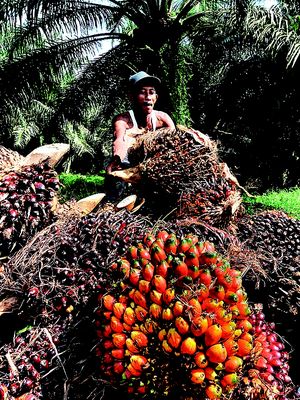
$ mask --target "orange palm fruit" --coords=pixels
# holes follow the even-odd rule
[[[215,252],[215,248],[214,244],[208,241],[204,241],[203,244],[204,248],[204,252]]]
[[[237,290],[236,293],[236,294],[238,298],[238,302],[245,302],[247,299],[247,294],[243,288],[241,288]]]
[[[126,308],[123,315],[123,320],[126,324],[131,325],[135,323],[136,319],[135,313],[133,309],[130,307],[126,307]]]
[[[212,265],[216,263],[218,256],[218,254],[214,251],[206,251],[200,255],[199,260],[201,264],[210,265]]]
[[[141,279],[138,284],[138,289],[143,295],[147,293],[149,293],[151,286],[150,281],[149,281],[142,279]]]
[[[178,238],[177,240],[176,236],[169,236],[165,242],[164,249],[166,253],[166,254],[170,254],[174,255],[177,254]]]
[[[186,334],[189,330],[189,326],[188,322],[182,317],[180,316],[175,319],[175,326],[180,334],[182,335]]]
[[[137,259],[138,257],[138,248],[135,246],[130,246],[128,249],[128,255],[129,255],[131,259]]]
[[[115,316],[119,319],[121,319],[123,315],[126,308],[126,305],[122,304],[124,303],[117,302],[115,304],[114,302],[113,308],[113,312]]]
[[[166,280],[163,276],[159,275],[154,275],[153,279],[152,280],[152,285],[156,291],[157,290],[160,293],[164,293],[167,287],[167,284]]]
[[[204,269],[200,269],[199,274],[199,278],[200,282],[207,286],[207,287],[210,286],[212,279],[211,273],[209,269],[207,268],[202,268]]]
[[[211,312],[215,312],[216,309],[220,307],[220,303],[218,299],[216,299],[208,297],[209,298],[204,299],[202,303],[202,309],[210,313]]]
[[[214,312],[215,316],[214,318],[216,322],[222,324],[222,325],[227,323],[231,321],[232,319],[232,313],[228,312],[225,308],[221,307],[218,307]]]
[[[167,256],[164,250],[161,246],[162,245],[155,242],[154,242],[151,247],[151,259],[156,265],[160,263],[161,261],[166,259],[167,257]]]
[[[140,351],[138,347],[133,341],[131,338],[127,338],[126,341],[126,346],[129,352],[133,354],[139,353],[139,351]]]
[[[239,380],[237,375],[234,371],[233,373],[231,373],[224,375],[220,382],[223,387],[229,388],[233,388],[238,384]]]
[[[215,344],[208,348],[206,352],[206,355],[209,361],[215,363],[222,363],[226,360],[227,356],[227,352],[225,347],[223,344],[219,343],[217,344]]]
[[[229,338],[223,343],[226,349],[228,356],[235,355],[238,351],[239,347],[237,343],[233,338]]]
[[[155,274],[159,275],[165,278],[167,277],[168,273],[169,265],[167,261],[166,260],[162,260],[159,264],[158,263],[155,270]]]
[[[198,286],[196,293],[195,294],[197,295],[198,301],[203,302],[207,297],[208,299],[209,293],[209,287],[202,283]]]
[[[168,305],[175,299],[175,289],[173,288],[167,288],[163,294],[162,298],[164,303]]]
[[[214,344],[218,343],[221,338],[222,334],[222,329],[220,325],[218,324],[214,324],[210,326],[209,326],[204,334],[204,338],[205,344],[207,347],[214,345]]]
[[[191,370],[191,382],[195,384],[202,384],[204,382],[205,378],[205,374],[203,370],[204,369],[195,369]]]
[[[144,308],[140,306],[137,306],[134,311],[137,319],[139,321],[143,321],[146,317],[148,313],[148,311]]]
[[[140,278],[141,270],[137,268],[130,268],[129,279],[132,285],[137,286],[138,283]]]
[[[199,276],[200,272],[198,267],[193,265],[189,265],[188,268],[188,275],[191,279],[196,280]]]
[[[218,375],[215,369],[215,368],[210,367],[206,367],[205,369],[204,367],[205,376],[207,380],[211,381],[215,381],[217,379]]]
[[[113,306],[116,301],[116,300],[113,296],[108,294],[109,295],[104,295],[102,298],[103,304],[106,309],[110,311],[114,310],[113,309]]]
[[[113,369],[116,374],[121,374],[123,373],[125,369],[124,365],[122,361],[115,361],[113,365]]]
[[[240,357],[234,356],[229,356],[225,362],[224,368],[226,372],[236,372],[242,366],[243,362],[243,361]]]
[[[133,296],[133,300],[135,303],[135,304],[140,306],[144,308],[147,308],[147,302],[145,297],[139,290],[135,290]]]
[[[168,321],[172,320],[173,318],[174,320],[174,316],[171,308],[168,307],[168,308],[163,309],[162,312],[162,319]]]
[[[243,357],[251,353],[252,348],[253,348],[252,344],[247,341],[243,339],[238,339],[237,342],[239,348],[237,354],[238,356]]]
[[[162,306],[154,303],[153,302],[150,306],[149,311],[150,316],[151,316],[156,319],[160,318],[162,313]]]
[[[158,333],[158,338],[161,342],[162,341],[165,339],[166,335],[167,334],[166,329],[161,329]]]
[[[148,280],[146,281],[151,281],[154,275],[155,268],[153,264],[149,262],[142,268],[142,273],[143,279]]]
[[[106,324],[108,325],[104,325],[103,329],[101,333],[104,337],[110,337],[110,336],[112,333],[112,329],[110,324]]]
[[[175,328],[171,328],[168,330],[167,337],[168,344],[174,348],[178,348],[181,342],[181,335],[177,332]]]
[[[238,301],[238,297],[236,293],[237,292],[234,292],[230,290],[226,290],[225,295],[224,301],[228,304],[233,304],[237,302]]]
[[[158,232],[157,231],[156,237],[163,240],[165,242],[169,236],[169,234],[166,230],[162,230]]]
[[[215,298],[219,300],[224,300],[225,296],[225,291],[224,286],[219,284],[220,285],[216,285],[211,288],[209,293],[211,297]]]
[[[112,357],[118,359],[123,359],[125,354],[125,353],[124,349],[113,349],[111,352]]]
[[[204,352],[200,351],[195,354],[194,359],[195,362],[198,367],[203,368],[207,367],[208,363],[208,361],[206,357]]]
[[[154,289],[150,291],[150,298],[153,303],[160,305],[162,304],[162,293],[158,292],[158,291]]]
[[[223,339],[227,339],[233,336],[236,328],[236,323],[234,321],[230,321],[226,323],[224,323],[221,325],[222,329],[222,333],[221,338]]]
[[[181,343],[181,347],[180,349],[182,354],[186,354],[193,355],[196,351],[197,346],[196,343],[195,339],[190,337],[188,337]]]
[[[130,358],[130,363],[136,370],[141,371],[148,368],[150,365],[146,357],[145,357],[141,355],[132,355]]]
[[[193,243],[191,239],[192,238],[182,238],[179,243],[177,251],[179,252],[177,253],[184,253],[190,248]]]
[[[116,333],[112,335],[112,340],[115,347],[119,348],[123,348],[125,346],[126,340],[126,335],[123,333]]]
[[[121,321],[117,318],[114,316],[111,317],[110,325],[113,332],[118,333],[122,333],[123,331],[123,325]]]
[[[180,277],[184,277],[188,275],[188,267],[184,261],[183,261],[178,257],[174,257],[174,258],[172,261],[172,266],[174,269],[175,274]]]
[[[251,310],[247,302],[238,302],[237,305],[238,311],[239,309],[240,318],[245,318],[251,315]]]
[[[169,344],[167,341],[168,340],[163,340],[162,343],[163,350],[168,353],[170,353],[174,350],[173,349]]]
[[[237,323],[237,328],[241,329],[245,332],[247,332],[253,329],[253,327],[249,320],[245,319],[241,320],[240,319]]]
[[[193,238],[191,238],[193,243],[190,247],[186,252],[186,256],[188,256],[190,254],[195,254],[198,258],[200,255],[200,253],[198,247],[197,248],[196,244],[198,241],[195,242],[195,239]]]
[[[238,338],[243,339],[249,342],[250,343],[252,343],[253,339],[253,336],[248,332],[243,332],[240,336],[240,337]]]
[[[143,243],[148,247],[150,247],[152,243],[156,240],[156,237],[151,233],[146,233],[143,239]]]
[[[188,310],[189,308],[193,317],[197,317],[201,315],[202,311],[202,308],[200,302],[195,298],[193,298],[188,301]]]
[[[184,310],[184,304],[181,302],[177,300],[174,305],[173,308],[173,314],[175,317],[178,316],[182,315],[182,314]]]
[[[139,377],[141,375],[142,371],[140,370],[136,370],[131,363],[129,365],[128,363],[127,369],[131,374],[131,375],[135,377]]]
[[[188,267],[194,266],[195,267],[199,268],[199,259],[196,253],[190,251],[186,253],[185,263],[186,263]]]
[[[212,383],[207,386],[205,390],[206,396],[210,399],[215,400],[213,399],[218,399],[220,398],[222,394],[222,390],[221,386],[220,386],[216,384]]]
[[[207,331],[208,327],[208,319],[202,315],[198,317],[197,317],[192,320],[192,323],[190,328],[192,333],[197,337],[202,335]]]
[[[139,347],[146,347],[148,344],[148,339],[146,335],[143,332],[139,331],[132,331],[131,334],[131,338],[135,344]]]
[[[148,260],[151,260],[151,257],[149,251],[143,247],[139,247],[137,251],[138,257],[141,258]]]

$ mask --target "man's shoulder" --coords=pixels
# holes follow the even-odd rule
[[[119,121],[124,121],[122,122],[128,123],[130,121],[130,117],[129,112],[124,112],[119,114],[114,117],[112,123],[113,121],[113,125],[114,124]]]
[[[170,127],[174,128],[174,124],[170,116],[166,112],[157,110],[156,109],[155,113],[158,123],[158,127],[165,127],[163,126]]]

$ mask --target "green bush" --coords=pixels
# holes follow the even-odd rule
[[[60,181],[63,185],[61,189],[59,194],[61,202],[64,202],[68,200],[73,199],[79,200],[86,197],[96,193],[103,192],[103,188],[105,176],[105,171],[100,171],[99,175],[86,175],[67,173],[61,173],[59,176]]]

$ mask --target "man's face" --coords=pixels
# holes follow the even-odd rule
[[[146,114],[150,114],[152,111],[157,100],[158,96],[156,92],[156,89],[152,86],[142,86],[137,89],[137,90],[135,94],[135,100],[138,106],[141,107],[142,111]]]

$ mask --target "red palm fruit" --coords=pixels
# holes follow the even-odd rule
[[[222,301],[225,297],[225,291],[224,286],[220,285],[216,285],[211,288],[209,293],[212,298],[215,298]]]
[[[193,298],[188,301],[188,311],[191,311],[191,313],[193,317],[197,317],[201,315],[202,311],[202,308],[200,302],[195,298]]]
[[[123,315],[126,308],[126,305],[122,304],[124,303],[116,302],[113,306],[113,312],[116,318],[121,319]]]
[[[243,302],[239,302],[237,303],[237,307],[238,309],[240,314],[240,318],[244,318],[243,319],[251,315],[251,310],[248,304],[249,303]]]
[[[160,275],[165,278],[167,277],[168,273],[169,265],[166,260],[162,260],[159,264],[158,263],[155,270],[155,274]]]
[[[214,369],[216,368],[209,367],[205,367],[204,370],[206,379],[210,381],[215,381],[217,379],[218,375],[216,370]]]
[[[163,293],[162,298],[164,303],[168,305],[175,299],[175,289],[173,288],[169,288]]]
[[[163,240],[165,242],[169,236],[169,233],[167,231],[163,230],[162,230],[158,232],[157,231],[156,237]]]
[[[190,247],[186,252],[186,256],[188,256],[190,254],[195,254],[197,258],[201,255],[200,254],[198,247],[196,245],[195,240],[192,239],[193,243]]]
[[[182,259],[178,257],[174,257],[174,258],[172,261],[172,266],[174,269],[175,274],[180,277],[184,277],[188,275],[188,268],[184,261],[182,261]]]
[[[113,358],[111,354],[107,352],[105,354],[104,352],[103,358],[103,362],[106,364],[111,364],[113,362]]]
[[[206,368],[208,364],[208,361],[206,357],[204,352],[200,351],[196,353],[194,357],[194,360],[197,366],[201,368]]]
[[[221,263],[223,264],[219,265],[217,265],[217,266],[214,270],[214,274],[218,279],[218,280],[222,281],[222,279],[227,271],[228,271],[228,266],[229,265]]]
[[[186,263],[188,267],[195,267],[199,268],[199,259],[195,252],[190,252],[190,251],[186,254],[185,263]]]
[[[229,337],[233,337],[236,328],[236,324],[234,321],[231,321],[221,324],[222,332],[221,338],[224,339],[228,339]]]
[[[238,351],[239,347],[237,343],[233,338],[229,338],[223,343],[226,349],[228,356],[235,355]]]
[[[205,299],[204,299],[202,303],[202,309],[210,313],[211,311],[211,313],[215,312],[219,307],[220,309],[220,303],[218,299],[214,299],[209,297]]]
[[[198,287],[195,293],[197,296],[199,302],[204,302],[202,301],[209,297],[209,289],[205,284],[201,283]]]
[[[151,257],[149,251],[143,247],[139,247],[137,253],[139,258],[145,259],[147,260],[151,260]]]
[[[175,319],[175,325],[179,333],[182,335],[186,334],[189,330],[189,326],[188,322],[182,317],[180,316]]]
[[[148,368],[150,365],[146,357],[145,357],[141,355],[132,355],[130,358],[130,363],[136,370],[141,371],[142,371]]]
[[[267,369],[268,365],[268,363],[266,359],[264,357],[260,356],[255,360],[254,359],[254,363],[255,367],[261,370],[263,370]]]
[[[174,316],[172,311],[170,307],[163,309],[162,312],[162,319],[168,321],[172,320],[173,318],[174,320]]]
[[[132,298],[136,305],[138,305],[144,308],[147,308],[147,302],[145,296],[138,290],[134,290],[133,296]]]
[[[167,333],[165,329],[161,329],[158,333],[158,338],[161,342],[162,341],[166,338],[166,336]]]
[[[110,340],[105,340],[103,343],[103,345],[104,349],[109,350],[113,348],[114,348],[114,343]]]
[[[190,239],[192,238],[182,238],[179,243],[177,251],[179,253],[184,253],[190,248],[193,243],[194,242]]]
[[[152,280],[152,285],[156,291],[157,290],[160,293],[164,293],[167,287],[167,283],[165,278],[160,275],[154,275],[153,279]]]
[[[222,390],[221,386],[220,386],[216,384],[212,383],[207,386],[205,390],[206,395],[208,398],[209,399],[218,399],[220,398],[222,394]]]
[[[125,353],[124,349],[113,349],[111,352],[112,357],[118,359],[123,359],[125,354]]]
[[[141,270],[136,268],[130,268],[129,279],[132,285],[137,286],[138,283],[140,278]]]
[[[125,368],[123,364],[124,363],[120,361],[116,361],[113,365],[113,369],[116,374],[122,374],[124,372]]]
[[[225,303],[230,304],[232,304],[237,303],[238,299],[238,297],[236,293],[230,290],[226,290],[224,299]]]
[[[175,328],[171,328],[168,330],[167,337],[168,344],[174,348],[178,348],[181,342],[181,335],[177,332]]]
[[[132,331],[131,334],[131,338],[135,344],[139,347],[146,347],[148,344],[148,339],[146,335],[142,332],[138,331]]]
[[[176,317],[182,315],[183,311],[184,311],[184,307],[183,303],[177,300],[174,305],[173,308],[173,315]]]
[[[112,316],[111,319],[110,323],[112,331],[116,333],[122,333],[123,331],[123,325],[121,321],[117,318],[114,316]]]
[[[149,293],[151,286],[150,281],[149,281],[142,279],[141,279],[138,284],[138,289],[144,296],[147,293]]]
[[[195,339],[190,337],[185,338],[181,344],[180,350],[182,354],[185,354],[192,355],[196,352],[197,346]]]
[[[241,320],[240,319],[237,323],[237,328],[241,329],[245,332],[247,332],[253,329],[253,327],[249,320],[245,319]]]
[[[250,343],[252,343],[253,339],[253,336],[248,332],[244,332],[238,337],[241,339],[243,339],[249,342]]]
[[[161,305],[160,305],[153,303],[150,305],[149,312],[150,316],[151,316],[156,319],[160,318],[162,313],[162,309]]]
[[[151,281],[154,275],[155,268],[153,264],[149,262],[143,267],[142,271],[142,275],[145,280],[150,281]]]
[[[199,268],[195,266],[188,266],[188,276],[192,278],[194,280],[198,278],[200,273]]]
[[[136,389],[139,394],[143,394],[143,395],[147,393],[148,391],[148,387],[146,385],[142,385],[140,386]]]
[[[158,292],[158,291],[154,289],[150,291],[150,298],[153,303],[160,305],[162,305],[162,293]]]
[[[217,344],[215,344],[208,348],[206,352],[206,356],[207,356],[209,361],[215,363],[222,363],[226,360],[227,356],[227,352],[225,347],[223,344],[219,343]]]
[[[173,236],[174,237],[171,237],[169,236],[165,243],[164,249],[166,253],[166,254],[170,254],[175,255],[177,254],[177,250],[178,242],[177,238]]]
[[[235,372],[228,374],[224,375],[220,382],[223,387],[228,388],[232,388],[236,386],[238,384],[239,380],[237,374]]]
[[[123,303],[121,304],[127,305],[128,299],[128,297],[124,295],[119,295],[118,302]]]
[[[113,306],[116,301],[116,299],[111,295],[107,294],[102,297],[103,304],[106,309],[110,311],[114,310],[113,309]]]
[[[164,250],[160,245],[155,242],[154,242],[151,247],[151,258],[153,262],[157,265],[158,264],[163,260],[164,260],[168,257],[167,256]]]
[[[143,243],[148,247],[150,247],[152,243],[156,240],[156,238],[152,233],[149,233],[145,234],[145,235],[143,239]]]
[[[204,382],[205,378],[205,374],[203,369],[194,369],[192,370],[191,371],[191,382],[195,384],[202,384]]]
[[[125,346],[126,340],[126,335],[123,333],[116,333],[112,335],[112,340],[115,347],[119,348],[123,348]]]
[[[169,344],[167,341],[168,340],[163,340],[162,343],[163,350],[168,353],[170,353],[174,350],[173,349]]]
[[[236,291],[242,287],[242,280],[241,276],[235,276],[233,277],[232,278],[232,282],[231,280],[230,288],[231,290],[235,290]]]
[[[128,255],[129,255],[131,259],[137,259],[138,257],[138,248],[135,246],[130,246],[128,249]]]
[[[108,325],[104,325],[103,329],[102,334],[104,337],[109,337],[111,335],[112,331],[110,324]]]
[[[208,287],[210,286],[212,279],[212,277],[209,269],[205,268],[206,269],[200,269],[199,278],[200,282],[207,286]]]
[[[135,313],[133,309],[131,307],[127,307],[124,312],[123,316],[123,320],[126,324],[131,325],[133,325],[135,323],[136,319]]]
[[[207,251],[199,255],[199,261],[201,264],[210,265],[211,265],[215,264],[218,258],[218,254],[214,251]]]
[[[208,347],[218,343],[221,338],[222,334],[222,329],[220,325],[218,324],[214,324],[209,327],[208,328],[205,333],[204,336],[205,345]]]
[[[104,311],[102,314],[102,315],[105,319],[110,320],[111,316],[112,316],[112,312],[110,311]]]
[[[148,313],[148,311],[144,308],[140,306],[137,306],[134,311],[137,319],[139,321],[143,321],[146,317]]]
[[[129,365],[128,363],[127,370],[130,372],[131,376],[138,377],[141,375],[142,371],[138,370],[135,369],[131,363]]]
[[[208,319],[202,315],[198,317],[197,317],[192,320],[191,328],[190,328],[193,335],[197,337],[202,335],[207,331],[208,327]]]
[[[191,239],[192,243],[192,245],[196,245],[194,244],[198,243],[199,239],[198,236],[195,235],[191,233],[188,233],[186,236],[186,238]]]
[[[229,356],[225,362],[224,367],[224,368],[226,372],[236,372],[242,366],[243,362],[243,361],[240,357],[234,356]]]
[[[247,341],[243,339],[238,339],[237,342],[239,348],[237,354],[238,356],[243,357],[251,353],[252,348],[253,348],[252,344]]]

